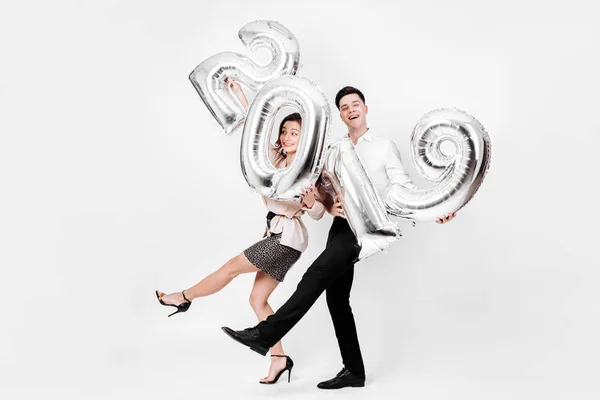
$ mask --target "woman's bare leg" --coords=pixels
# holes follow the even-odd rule
[[[191,301],[196,298],[211,295],[221,290],[236,277],[240,274],[261,271],[251,263],[243,253],[240,254],[231,259],[216,271],[212,273],[193,286],[185,290],[185,297]],[[181,292],[176,292],[168,295],[160,296],[165,303],[177,305],[185,301]],[[159,296],[163,293],[160,291]]]
[[[273,291],[278,286],[279,282],[263,271],[257,272],[253,288],[250,297],[250,304],[258,318],[259,322],[265,319],[274,313],[268,302],[268,299]],[[271,363],[268,376],[260,380],[263,381],[272,381],[279,372],[285,368],[286,364],[286,358],[282,357],[271,357]],[[285,355],[281,342],[277,342],[270,350],[271,355]]]

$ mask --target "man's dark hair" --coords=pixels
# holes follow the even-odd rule
[[[339,111],[339,103],[342,98],[347,95],[353,94],[357,94],[362,101],[366,104],[364,95],[361,91],[354,87],[349,86],[345,86],[347,87],[342,88],[337,94],[335,98],[336,107],[337,107]]]

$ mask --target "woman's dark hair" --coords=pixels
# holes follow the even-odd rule
[[[338,91],[338,92],[335,98],[335,104],[339,111],[339,103],[342,98],[347,95],[353,94],[357,94],[364,104],[366,104],[364,95],[363,94],[359,89],[349,86],[347,86]]]

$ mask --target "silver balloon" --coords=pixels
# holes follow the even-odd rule
[[[322,167],[326,136],[330,123],[330,108],[324,93],[310,81],[304,78],[289,76],[282,76],[269,81],[257,94],[248,111],[241,142],[241,165],[243,175],[250,187],[263,195],[274,199],[287,200],[298,198],[301,190],[315,182],[320,174]],[[302,122],[300,141],[294,160],[291,165],[285,168],[275,168],[269,159],[270,138],[278,112],[285,107],[295,108],[301,114]]]
[[[383,203],[366,172],[350,139],[346,138],[330,146],[327,151],[323,173],[325,185],[331,184],[334,192],[342,203],[346,217],[361,247],[359,258],[361,260],[387,248],[401,236],[400,230],[395,222],[391,221],[385,210]]]
[[[411,136],[412,157],[419,172],[429,180],[437,183],[429,189],[410,190],[396,184],[387,188],[383,197],[386,209],[391,214],[405,219],[421,221],[433,221],[439,217],[461,209],[473,196],[483,181],[491,160],[491,144],[489,136],[482,125],[473,117],[462,111],[455,109],[440,109],[431,112],[421,118],[415,127]]]
[[[294,75],[298,70],[300,63],[300,54],[298,41],[290,31],[282,25],[274,21],[255,21],[247,24],[239,30],[238,35],[244,45],[252,52],[260,48],[265,48],[270,52],[271,60],[267,65],[260,65],[242,54],[231,52],[225,52],[214,55],[197,66],[188,77],[209,110],[223,129],[226,134],[230,134],[244,123],[245,111],[225,82],[228,77],[257,92],[266,83],[276,77],[283,75]]]

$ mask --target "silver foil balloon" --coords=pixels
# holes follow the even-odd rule
[[[406,219],[420,221],[434,221],[439,217],[461,209],[473,196],[483,181],[491,161],[491,144],[489,136],[480,122],[465,112],[455,109],[440,109],[431,112],[422,117],[415,127],[411,136],[412,157],[419,172],[435,184],[432,188],[411,191],[396,184],[387,188],[383,197],[386,209],[390,214]]]
[[[272,60],[266,65],[260,65],[242,54],[231,52],[225,52],[214,55],[197,66],[188,77],[209,110],[221,126],[226,134],[230,134],[244,123],[245,111],[225,82],[228,77],[257,92],[265,83],[276,77],[283,75],[294,75],[298,70],[300,63],[300,54],[298,41],[290,31],[282,25],[274,21],[255,21],[247,24],[239,30],[238,35],[244,45],[252,52],[262,47],[269,51]]]
[[[361,251],[359,255],[359,261],[388,247],[399,238],[401,234],[397,224],[391,220],[386,212],[382,201],[366,172],[350,139],[346,138],[329,147],[326,155],[323,173],[325,186],[330,184],[338,198],[343,204],[345,215],[361,247]]]
[[[324,93],[312,82],[304,78],[289,76],[282,76],[269,81],[257,94],[248,111],[241,142],[241,166],[243,175],[250,187],[265,196],[276,199],[287,200],[298,198],[302,188],[309,186],[317,180],[322,168],[326,136],[330,123],[330,108]],[[294,160],[291,165],[285,168],[275,168],[269,159],[270,138],[278,112],[285,107],[292,107],[301,114],[302,122],[300,141]]]

